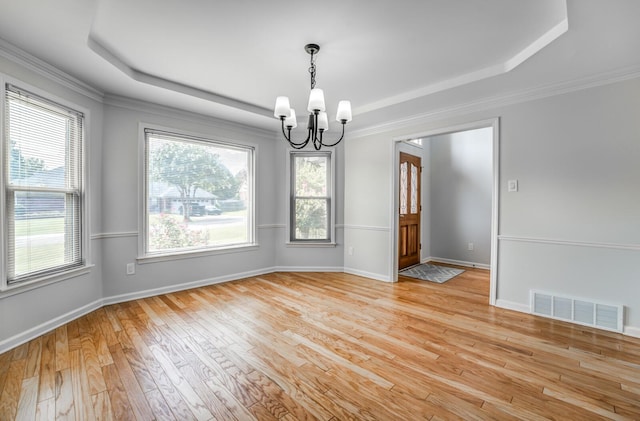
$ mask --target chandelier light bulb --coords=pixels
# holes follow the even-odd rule
[[[336,117],[337,122],[350,122],[352,119],[351,104],[349,100],[343,100],[339,102]]]
[[[285,96],[278,96],[276,99],[275,109],[274,112],[274,116],[277,118],[284,116],[285,118],[290,116],[290,107],[289,98]]]
[[[309,97],[308,108],[309,112],[321,111],[325,111],[325,104],[324,95],[322,89],[315,88],[311,90]]]
[[[323,111],[318,113],[318,130],[326,131],[329,129],[328,122],[328,117],[326,112]]]
[[[296,128],[297,126],[297,121],[295,111],[292,107],[290,110],[290,116],[285,118],[284,125],[288,128]]]

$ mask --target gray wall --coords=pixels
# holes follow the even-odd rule
[[[446,260],[466,264],[486,266],[490,265],[491,249],[491,215],[492,193],[492,128],[483,128],[431,137],[424,140],[431,146],[426,155],[426,171],[430,176],[430,204],[427,208],[423,200],[423,211],[430,233],[428,237],[430,257],[436,260]],[[473,251],[468,250],[468,243],[473,243]]]
[[[272,224],[275,218],[276,177],[280,176],[271,164],[275,157],[273,141],[267,134],[231,126],[222,122],[152,106],[147,104],[110,100],[110,105],[105,106],[105,125],[103,163],[104,176],[103,181],[104,202],[103,221],[103,254],[105,261],[103,269],[104,297],[111,302],[175,288],[179,285],[197,282],[208,283],[242,276],[247,273],[262,272],[274,265],[273,239],[269,229],[257,229],[259,247],[255,250],[204,256],[158,262],[136,264],[136,274],[126,276],[125,265],[135,261],[138,256],[138,236],[142,234],[142,227],[138,227],[139,185],[140,172],[138,152],[139,142],[139,122],[146,123],[190,133],[196,133],[216,140],[248,142],[256,146],[256,208],[258,227]]]
[[[595,300],[623,304],[625,308],[625,332],[640,336],[640,232],[640,120],[637,115],[640,108],[640,77],[560,94],[534,98],[484,108],[476,107],[420,119],[415,118],[394,128],[366,131],[349,138],[345,146],[345,247],[354,247],[354,255],[345,254],[345,270],[389,281],[393,279],[393,243],[394,239],[393,190],[394,139],[414,137],[419,134],[496,117],[500,117],[499,202],[497,289],[497,305],[528,312],[530,289],[538,289]],[[507,193],[507,182],[518,178],[520,192]]]
[[[35,288],[25,287],[8,292],[0,292],[0,352],[18,344],[35,335],[48,330],[85,312],[100,306],[102,297],[102,253],[100,241],[91,238],[89,263],[93,265],[86,274]],[[88,227],[90,234],[101,231],[102,201],[101,183],[102,175],[102,133],[103,129],[102,116],[103,108],[99,94],[87,89],[80,89],[85,95],[43,76],[37,60],[28,62],[12,61],[0,54],[0,79],[5,82],[7,77],[24,88],[31,88],[44,91],[53,99],[78,107],[82,111],[86,111],[87,132],[85,145],[88,182],[87,190],[88,208]],[[0,273],[5,273],[2,267]]]

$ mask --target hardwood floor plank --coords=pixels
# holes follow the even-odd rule
[[[144,361],[137,348],[133,349],[129,349],[123,350],[125,356],[139,384],[142,391],[146,393],[147,392],[157,389],[157,387]]]
[[[55,396],[55,370],[56,366],[55,359],[55,348],[56,344],[55,339],[55,332],[52,331],[42,337],[42,349],[41,360],[39,370],[39,390],[38,399],[39,401],[48,400]]]
[[[238,401],[246,408],[252,406],[256,401],[254,394],[250,393],[249,387],[245,387],[235,378],[231,375],[222,367],[218,363],[215,359],[215,355],[219,352],[213,347],[206,344],[199,344],[189,338],[187,343],[197,358],[200,364],[206,366],[209,379],[215,382],[216,385],[222,388],[232,395],[234,400]]]
[[[114,421],[115,419],[113,414],[111,402],[109,396],[108,391],[104,391],[91,396],[91,400],[94,411],[95,416],[97,421]]]
[[[0,354],[0,396],[3,392],[4,386],[8,376],[8,373],[12,356],[11,351]]]
[[[159,345],[152,345],[150,348],[156,359],[162,367],[165,373],[175,388],[180,394],[182,398],[196,418],[197,419],[209,419],[214,416],[207,408],[202,400],[185,379],[173,363],[170,358]]]
[[[109,349],[109,345],[107,339],[103,333],[102,326],[102,321],[98,315],[104,313],[100,310],[87,314],[89,321],[92,342],[94,346],[97,359],[100,366],[108,365],[113,363]],[[111,331],[111,332],[115,338],[115,334]]]
[[[128,398],[125,387],[122,382],[115,364],[113,364],[102,367],[103,377],[107,386],[107,390],[112,409],[113,417],[117,420],[134,420],[135,416]]]
[[[5,362],[8,364],[7,375],[2,393],[0,395],[0,420],[10,420],[14,419],[17,409],[18,403],[20,396],[24,370],[26,365],[26,358],[27,357]]]
[[[80,346],[81,354],[83,358],[86,372],[86,376],[88,380],[90,389],[90,394],[96,394],[106,390],[106,386],[102,375],[101,364],[98,358],[92,337],[86,333],[82,333],[80,340]]]
[[[27,362],[25,366],[24,378],[30,378],[39,375],[40,367],[41,363],[42,349],[42,336],[29,342],[28,345]]]
[[[400,283],[389,284],[342,273],[274,273],[106,306],[0,355],[0,421],[30,419],[107,420],[316,420],[451,420],[640,419],[640,339],[488,306],[489,272],[467,268],[464,273],[442,285],[400,277]]]
[[[144,395],[126,358],[122,349],[119,345],[113,345],[110,349],[113,360],[118,372],[120,379],[125,390],[132,409],[137,419],[153,419],[153,413],[150,408]]]
[[[67,368],[56,372],[55,420],[67,420],[72,421],[76,419],[76,415],[72,382],[71,369]]]
[[[80,350],[75,350],[70,353],[70,366],[72,393],[76,417],[82,420],[90,421],[95,420],[95,415],[89,390],[89,373]]]
[[[37,407],[38,387],[39,379],[36,377],[30,377],[23,380],[20,392],[20,399],[18,403],[16,415],[16,420],[30,420],[35,419]]]
[[[112,324],[107,311],[105,307],[95,312],[96,317],[99,324],[99,328],[106,344],[106,349],[100,349],[105,353],[110,356],[109,347],[118,343],[117,332],[114,328]],[[102,365],[107,365],[106,363]]]
[[[171,409],[158,389],[154,389],[144,393],[148,402],[155,416],[155,419],[162,420],[176,420],[176,418],[171,410]]]
[[[260,372],[277,384],[290,398],[295,400],[296,405],[288,407],[292,413],[297,413],[294,407],[298,405],[303,407],[305,411],[317,419],[326,420],[333,418],[335,405],[328,400],[324,394],[329,388],[314,377],[318,372],[325,373],[312,363],[301,367],[295,367],[287,364],[285,359],[280,360],[272,355],[268,358],[264,358],[262,354],[252,350],[247,351],[237,348],[233,349]]]
[[[30,344],[31,343],[27,342],[16,347],[12,352],[13,355],[12,360],[15,361],[26,359],[28,355]]]
[[[37,403],[36,413],[34,419],[36,421],[47,421],[54,420],[56,415],[55,398],[49,398],[51,399],[42,400]]]

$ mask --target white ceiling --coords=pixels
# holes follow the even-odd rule
[[[322,2],[235,0],[222,1],[200,0],[0,0],[0,35],[2,39],[94,87],[105,95],[136,98],[277,131],[278,125],[271,114],[276,95],[287,95],[303,119],[309,87],[309,56],[302,47],[311,41],[322,46],[317,58],[317,86],[324,89],[329,114],[334,114],[338,100],[350,99],[354,109],[353,125],[360,128],[377,121],[500,94],[519,91],[627,68],[637,71],[640,64],[640,0],[401,0],[326,0]]]

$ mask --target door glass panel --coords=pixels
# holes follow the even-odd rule
[[[407,214],[407,204],[408,200],[407,196],[408,186],[408,164],[405,162],[401,164],[400,173],[400,214]]]
[[[415,214],[418,213],[418,193],[417,189],[418,181],[418,169],[415,165],[411,164],[411,202],[411,214]]]

